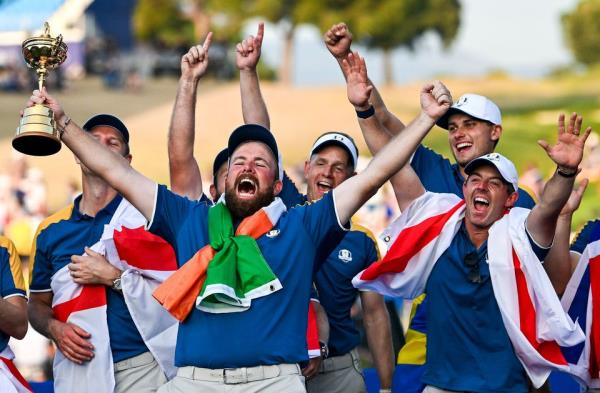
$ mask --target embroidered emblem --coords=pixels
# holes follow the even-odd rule
[[[266,236],[270,238],[274,238],[278,236],[280,234],[280,230],[278,229],[273,229],[267,233]]]
[[[349,250],[345,249],[341,249],[338,254],[338,258],[342,261],[346,263],[352,261],[352,254]]]

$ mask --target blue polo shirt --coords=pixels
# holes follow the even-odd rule
[[[336,248],[327,257],[315,275],[314,280],[320,302],[327,314],[330,328],[328,345],[329,349],[329,356],[338,356],[346,354],[356,347],[360,342],[360,333],[356,328],[350,313],[358,292],[351,282],[353,277],[381,258],[373,234],[365,227],[353,224]],[[306,196],[300,193],[289,177],[285,173],[281,194],[285,200],[296,205],[306,203]]]
[[[337,219],[332,193],[328,193],[319,201],[291,209],[282,215],[273,230],[257,239],[257,244],[265,259],[282,284],[283,289],[269,295],[253,300],[249,310],[242,312],[216,314],[204,312],[194,308],[185,321],[180,324],[178,333],[175,360],[176,366],[193,366],[207,368],[232,368],[285,363],[297,363],[308,359],[306,337],[308,309],[312,280],[313,270],[331,251],[346,232]],[[156,204],[149,230],[165,239],[173,245],[180,266],[185,263],[200,249],[209,243],[208,230],[208,205],[200,202],[194,202],[168,191],[165,186],[158,186]]]
[[[100,239],[105,225],[109,223],[122,198],[119,194],[106,206],[93,217],[80,213],[79,206],[81,196],[77,197],[73,204],[49,217],[41,223],[34,239],[34,246],[31,256],[32,261],[30,287],[31,292],[51,292],[51,279],[54,274],[71,262],[71,255],[83,255],[85,246],[90,247]],[[111,349],[114,363],[148,351],[146,346],[130,315],[122,294],[107,287],[107,320]]]
[[[447,159],[440,154],[421,144],[415,152],[411,161],[411,165],[427,191],[442,193],[452,193],[463,198],[462,186],[465,180],[460,171],[458,164],[453,164]],[[532,197],[523,189],[519,188],[519,197],[516,203],[516,207],[520,207],[532,209],[535,203]]]
[[[21,262],[14,244],[6,237],[0,235],[0,296],[5,299],[15,296],[26,297],[26,290],[21,268]],[[8,344],[10,336],[0,330],[0,351],[4,350]]]
[[[487,241],[478,250],[471,242],[463,222],[459,231],[433,268],[426,285],[427,302],[427,351],[426,370],[423,377],[424,383],[443,389],[482,393],[523,393],[528,391],[528,381],[525,371],[516,356],[504,325],[494,294],[487,260]],[[471,268],[465,264],[465,255],[475,252],[479,261],[480,283],[473,283],[468,279]],[[533,250],[541,261],[549,250],[541,248],[529,237]]]
[[[580,254],[584,251],[585,247],[589,244],[600,239],[600,220],[596,219],[587,222],[582,229],[577,235],[575,240],[571,246],[571,251],[574,251]]]

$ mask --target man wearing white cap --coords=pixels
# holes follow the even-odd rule
[[[402,215],[384,233],[393,243],[383,259],[355,277],[353,283],[359,288],[368,288],[388,295],[413,298],[426,291],[428,297],[427,316],[427,362],[422,380],[427,386],[424,392],[528,392],[528,375],[537,388],[545,381],[552,367],[558,366],[560,350],[557,343],[574,345],[584,338],[581,330],[566,316],[539,261],[544,259],[553,239],[558,215],[569,197],[583,153],[583,145],[591,129],[579,136],[580,127],[559,128],[558,142],[554,147],[543,141],[539,142],[558,169],[547,184],[540,202],[532,210],[513,208],[518,198],[518,175],[512,162],[496,152],[472,160],[464,169],[467,177],[462,186],[463,199],[451,193],[428,193],[411,166],[406,166],[393,177],[394,188]],[[360,115],[369,109],[371,88],[368,84],[364,60],[352,53],[343,63],[348,79],[348,96],[359,115],[359,123],[364,132],[381,132],[383,127],[375,115]],[[552,347],[557,357],[543,357],[543,347]],[[545,314],[552,310],[552,327],[538,313]]]

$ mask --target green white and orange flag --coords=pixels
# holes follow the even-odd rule
[[[214,313],[240,312],[249,309],[252,299],[268,295],[281,289],[282,285],[268,265],[256,243],[256,239],[270,231],[287,209],[281,199],[276,198],[273,202],[242,221],[234,233],[231,215],[223,200],[209,209],[208,219],[210,244],[202,248],[186,263],[160,286],[156,290],[153,295],[174,317],[181,321],[185,319],[194,305],[201,310]]]

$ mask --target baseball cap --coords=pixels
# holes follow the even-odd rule
[[[501,125],[502,122],[500,109],[498,107],[495,103],[486,97],[476,94],[469,93],[461,96],[449,109],[436,123],[440,128],[448,129],[448,123],[450,116],[459,113],[463,113],[480,120],[488,121],[495,125]]]
[[[223,164],[227,163],[229,156],[229,152],[228,148],[225,148],[219,152],[215,158],[213,164],[213,178],[217,178],[217,173]]]
[[[310,152],[310,156],[316,153],[323,148],[327,146],[334,145],[339,146],[346,150],[349,155],[351,159],[352,165],[355,168],[357,164],[358,156],[358,150],[356,145],[353,139],[349,135],[339,132],[327,132],[320,136],[315,142],[312,147]]]
[[[465,167],[465,173],[469,175],[478,167],[485,164],[490,164],[495,167],[506,182],[512,185],[514,191],[518,191],[518,173],[513,163],[509,159],[498,153],[490,153],[470,161]]]
[[[235,149],[244,143],[254,141],[261,142],[267,145],[272,152],[278,164],[279,171],[278,176],[279,180],[283,180],[283,164],[281,155],[278,149],[276,141],[272,133],[263,126],[255,124],[247,124],[240,126],[233,131],[229,138],[227,150],[230,158]]]
[[[108,114],[98,114],[93,116],[85,122],[82,128],[86,131],[91,131],[94,127],[99,126],[109,126],[115,129],[120,132],[122,136],[125,143],[129,144],[129,132],[126,126],[120,119],[115,116]]]

